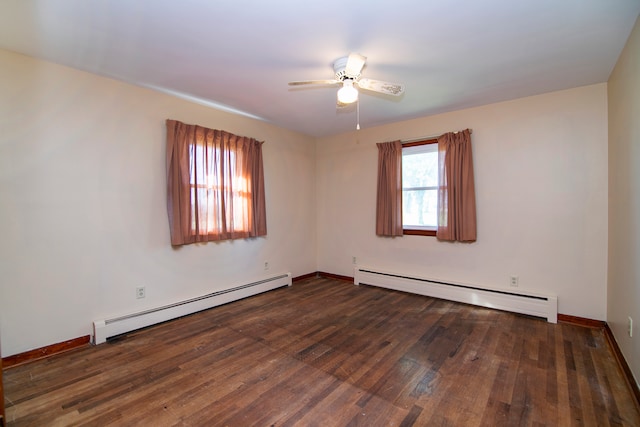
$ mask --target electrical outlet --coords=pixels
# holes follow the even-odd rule
[[[519,279],[518,276],[510,276],[510,286],[513,287],[518,287],[519,283]]]
[[[264,270],[269,270],[269,262],[265,261],[264,264]]]
[[[145,298],[145,287],[137,287],[136,290],[136,298],[138,299]]]
[[[633,335],[633,320],[629,315],[628,320],[628,333],[629,337],[632,337]]]
[[[356,256],[353,256],[352,258],[352,262],[353,264],[357,264],[357,260]]]

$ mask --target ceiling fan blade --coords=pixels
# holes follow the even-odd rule
[[[397,96],[401,95],[404,91],[404,85],[402,84],[392,83],[376,80],[366,78],[362,78],[356,83],[361,89],[368,90],[385,94]]]
[[[329,80],[318,80],[298,81],[294,81],[287,83],[291,86],[305,85],[312,84],[318,84],[331,85],[341,83],[340,81],[333,79]]]
[[[366,57],[356,53],[351,53],[348,58],[347,63],[345,69],[345,76],[354,78],[359,76],[366,61]]]

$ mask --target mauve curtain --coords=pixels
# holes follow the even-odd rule
[[[438,198],[438,225],[436,237],[440,240],[449,241],[471,242],[476,241],[476,209],[471,140],[471,133],[469,129],[463,131],[446,133],[438,138],[439,181]]]
[[[251,138],[237,136],[224,131],[211,129],[167,119],[167,144],[166,157],[167,179],[167,206],[172,246],[200,242],[253,237],[267,235],[266,210],[261,142]]]
[[[377,193],[376,222],[376,234],[380,236],[403,236],[402,215],[402,146],[401,141],[392,141],[394,142],[378,143],[378,170]]]

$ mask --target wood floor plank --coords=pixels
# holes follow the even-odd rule
[[[309,278],[286,287],[118,337],[99,346],[83,348],[4,370],[6,414],[9,426],[46,425],[59,426],[176,426],[257,425],[280,426],[410,426],[433,425],[477,426],[640,425],[640,414],[601,329],[565,324],[551,324],[539,319],[415,295],[325,278]]]

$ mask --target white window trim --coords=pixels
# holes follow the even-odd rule
[[[428,144],[419,145],[404,147],[402,149],[402,155],[408,154],[409,155],[414,154],[418,154],[432,152],[438,152],[438,143],[430,143]]]

